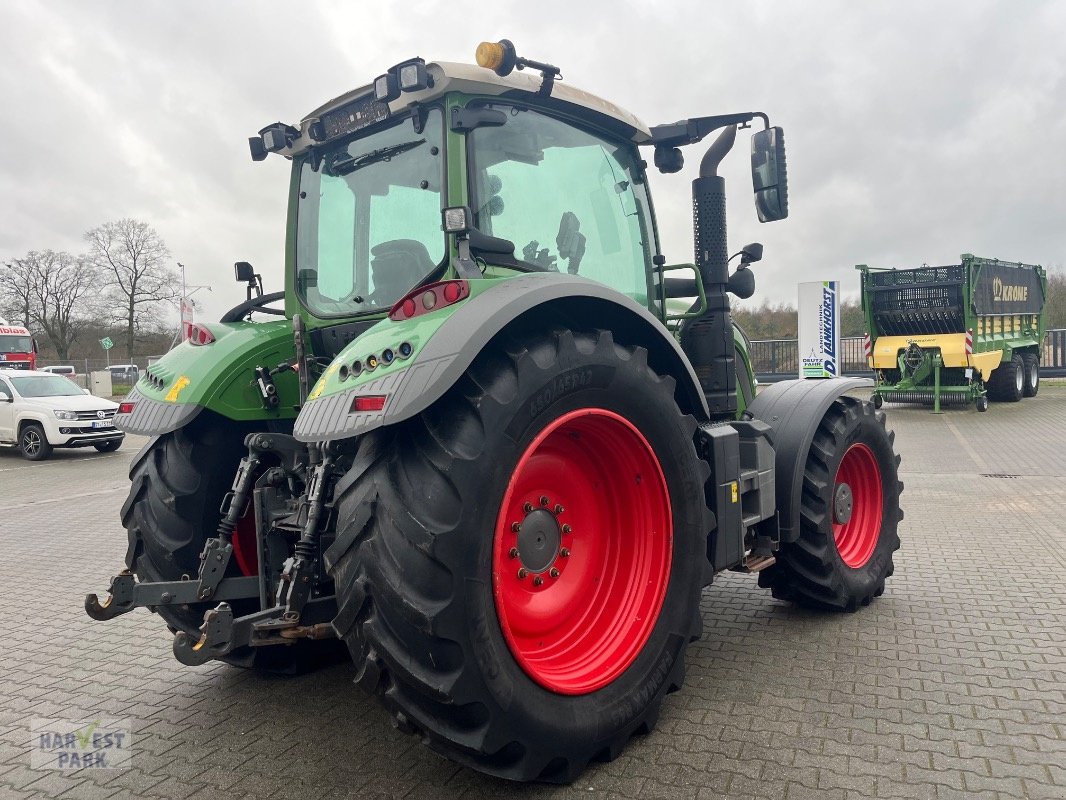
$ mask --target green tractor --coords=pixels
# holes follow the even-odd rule
[[[745,246],[731,275],[726,239],[725,186],[717,171],[740,129],[757,122],[750,153],[758,218],[770,222],[788,216],[783,134],[761,112],[700,117],[650,128],[613,104],[560,82],[559,68],[520,57],[507,40],[478,47],[478,66],[410,60],[311,113],[297,126],[270,124],[249,141],[254,160],[272,153],[291,160],[285,291],[266,295],[251,265],[236,265],[249,297],[216,324],[197,324],[185,342],[145,372],[115,418],[124,430],[153,437],[131,464],[131,492],[120,513],[130,539],[125,570],[113,578],[107,598],[86,597],[89,616],[102,620],[148,606],[174,631],[174,655],[191,666],[211,660],[280,671],[316,664],[342,643],[355,661],[358,685],[379,698],[399,726],[455,761],[510,780],[571,781],[590,761],[615,758],[632,735],[652,729],[665,694],[682,686],[686,645],[701,635],[700,592],[723,570],[753,572],[776,597],[819,608],[852,611],[882,594],[899,541],[899,461],[882,414],[848,393],[862,380],[790,381],[756,394],[746,341],[731,321],[729,295],[751,296],[762,245]],[[718,130],[693,184],[696,263],[669,266],[660,251],[642,147],[662,173],[682,169],[682,149]]]

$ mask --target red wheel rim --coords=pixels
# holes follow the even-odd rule
[[[242,574],[246,576],[253,576],[258,575],[258,557],[257,534],[253,507],[249,502],[249,507],[237,524],[232,535],[233,555]]]
[[[669,495],[660,464],[647,440],[628,420],[608,410],[591,408],[571,412],[553,421],[533,440],[519,459],[502,501],[494,538],[493,583],[496,609],[503,634],[516,661],[535,682],[557,693],[572,695],[590,693],[612,682],[632,663],[646,643],[658,619],[668,584],[672,552],[672,521]]]
[[[865,444],[855,443],[848,448],[838,468],[834,485],[833,508],[833,531],[835,543],[841,558],[848,567],[859,568],[866,564],[875,550],[881,530],[883,496],[881,472],[872,450]],[[846,501],[850,494],[850,504]]]

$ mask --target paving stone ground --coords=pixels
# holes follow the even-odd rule
[[[806,612],[774,600],[749,577],[727,574],[703,592],[704,636],[689,649],[686,687],[666,700],[657,730],[633,741],[617,761],[592,767],[570,787],[515,786],[454,766],[393,729],[381,709],[352,685],[353,668],[345,663],[299,678],[268,678],[219,664],[187,669],[171,658],[170,637],[158,617],[141,610],[106,624],[93,622],[80,610],[85,592],[105,590],[127,547],[117,513],[127,491],[126,466],[143,440],[130,439],[116,454],[60,450],[52,461],[30,465],[10,451],[0,451],[0,515],[4,562],[0,598],[6,609],[0,655],[0,798],[330,798],[421,797],[814,798],[1066,798],[1066,387],[1045,386],[1038,397],[978,414],[970,408],[934,416],[927,409],[886,406],[903,461],[905,519],[895,573],[883,598],[852,616]],[[132,766],[124,771],[64,772],[31,770],[29,723],[35,717],[90,719],[104,716],[130,718],[136,738]]]

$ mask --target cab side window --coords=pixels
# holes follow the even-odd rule
[[[515,257],[537,267],[584,276],[610,286],[646,305],[648,300],[652,236],[642,173],[634,146],[619,145],[539,112],[502,105],[490,106],[507,113],[507,123],[498,127],[478,127],[468,136],[472,183],[472,202],[477,228],[486,233],[515,243]]]

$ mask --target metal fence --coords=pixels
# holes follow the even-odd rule
[[[755,340],[751,342],[751,356],[755,373],[761,383],[798,377],[798,347],[796,339],[777,339],[773,340]],[[1066,376],[1066,329],[1054,329],[1046,332],[1041,355],[1041,374],[1050,377]],[[863,337],[843,337],[841,341],[842,373],[846,375],[873,376],[866,364],[863,347]]]

